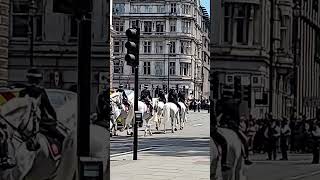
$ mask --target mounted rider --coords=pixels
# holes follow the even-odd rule
[[[29,70],[28,71],[26,76],[28,80],[28,83],[25,88],[21,91],[19,97],[23,97],[27,95],[32,98],[39,99],[40,97],[40,103],[39,108],[41,112],[40,113],[41,118],[40,121],[39,128],[40,126],[40,132],[50,138],[54,139],[59,147],[61,148],[63,144],[65,137],[57,128],[58,123],[57,122],[57,116],[55,111],[53,107],[50,102],[49,98],[44,88],[43,88],[39,85],[43,78],[42,73],[37,69],[33,68]],[[33,140],[27,142],[27,146],[28,150],[33,151],[34,151],[40,148],[40,147],[39,143],[38,143]]]
[[[110,125],[108,121],[108,120],[110,117],[111,108],[109,107],[111,106],[110,101],[109,90],[104,90],[98,94],[96,104],[97,120],[94,122],[97,124],[102,125],[100,126],[107,128],[108,130]]]
[[[150,91],[148,89],[148,85],[145,85],[144,88],[145,89],[141,91],[141,101],[145,102],[149,108],[151,115],[152,117],[152,112],[153,108],[150,102],[152,99]]]
[[[168,102],[172,102],[172,103],[176,104],[179,109],[180,114],[181,112],[181,107],[178,102],[178,95],[175,90],[176,89],[171,88],[173,89],[170,89],[168,96]]]
[[[186,97],[185,92],[180,90],[178,93],[178,98],[179,102],[182,102],[185,106],[186,108],[187,106],[186,101]],[[188,111],[185,112],[188,113]]]
[[[128,110],[130,106],[129,100],[128,102],[128,98],[123,88],[123,85],[119,85],[119,87],[116,92],[118,92],[122,93],[122,102],[126,107]]]
[[[159,99],[159,101],[163,101],[161,102],[166,103],[166,99],[165,94],[163,90],[159,90],[159,95],[158,93]]]
[[[237,134],[244,146],[245,151],[244,154],[244,159],[245,159],[244,163],[247,165],[251,165],[252,163],[249,159],[249,155],[248,144],[245,136],[241,131],[239,128],[240,124],[239,125],[240,116],[239,118],[238,105],[240,105],[236,102],[225,102],[221,103],[217,102],[217,113],[219,117],[216,121],[213,122],[214,126],[212,136],[215,141],[221,146],[222,150],[222,156],[221,163],[222,169],[223,171],[231,169],[229,168],[231,167],[226,164],[227,154],[227,142],[225,138],[217,131],[217,127],[219,124],[223,127],[228,128],[232,130]],[[220,122],[218,122],[218,119],[220,119]]]

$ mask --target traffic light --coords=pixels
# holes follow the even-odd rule
[[[241,94],[242,90],[241,83],[241,76],[235,76],[234,79],[234,98],[237,99],[241,99]]]
[[[249,86],[244,86],[243,99],[243,100],[248,101],[248,105],[250,109],[251,105],[251,85],[247,85]]]
[[[130,28],[126,31],[126,35],[128,39],[128,40],[125,45],[125,46],[127,49],[127,53],[125,56],[125,60],[127,61],[127,65],[131,66],[135,66],[134,67],[139,65],[139,49],[140,33],[140,29],[138,28]]]

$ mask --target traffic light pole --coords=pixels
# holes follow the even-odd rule
[[[90,86],[91,76],[91,16],[88,12],[88,14],[82,14],[79,25],[78,50],[78,87],[79,85],[78,94],[78,139],[77,137],[78,145],[78,155],[81,157],[86,157],[90,156],[90,103],[90,94],[91,94],[90,90],[91,84]]]
[[[135,67],[135,78],[134,95],[134,108],[135,112],[138,111],[138,100],[139,82],[139,47],[140,47],[139,44],[140,44],[139,41],[137,45],[138,51],[138,52],[136,55],[136,60],[138,63]],[[133,160],[137,160],[138,142],[138,124],[135,116],[134,125],[134,131],[133,154]],[[137,19],[136,23],[137,27],[137,32],[139,35],[139,39],[140,37],[140,33],[139,22]]]
[[[138,111],[138,95],[139,85],[138,81],[139,75],[139,66],[136,66],[135,69],[135,78],[134,95],[134,108],[135,112]],[[133,152],[133,160],[137,160],[138,141],[138,124],[135,118],[134,125],[134,135],[133,150],[134,154]]]

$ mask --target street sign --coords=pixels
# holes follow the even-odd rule
[[[135,111],[135,122],[138,123],[142,123],[142,113],[139,111]]]
[[[103,161],[99,160],[90,159],[86,157],[81,157],[80,160],[80,180],[103,180]]]
[[[308,107],[319,107],[320,105],[320,97],[304,97],[303,100],[303,106]]]

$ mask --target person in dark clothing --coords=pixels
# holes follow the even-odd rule
[[[158,97],[159,97],[160,91],[160,89],[158,85],[155,90],[155,96]]]
[[[163,90],[160,90],[159,93],[159,101],[163,101],[161,102],[166,103],[166,98],[164,93]]]
[[[185,106],[186,107],[187,107],[186,103],[185,94],[183,91],[179,91],[178,95],[178,99],[180,103],[181,101]],[[188,113],[187,109],[186,108],[186,113]]]
[[[152,112],[153,108],[151,102],[150,102],[152,99],[150,91],[149,92],[148,87],[146,84],[144,87],[144,90],[141,91],[141,101],[145,102],[149,108],[151,115],[152,117],[153,113]]]
[[[128,98],[123,88],[123,84],[122,86],[121,84],[116,92],[118,92],[122,93],[122,101],[124,105],[128,108],[130,107],[130,103],[128,102]]]
[[[9,156],[8,141],[7,125],[0,122],[0,169],[8,169],[12,168],[16,166],[16,163],[14,158]]]
[[[288,121],[286,118],[283,118],[283,122],[281,124],[281,129],[280,144],[282,155],[282,159],[280,160],[288,160],[288,156],[287,152],[288,148],[288,141],[291,133],[291,129],[289,128]]]
[[[317,109],[316,116],[316,118],[313,124],[312,131],[313,146],[312,150],[313,154],[313,157],[312,164],[319,164],[320,154],[319,155],[320,151],[319,153],[320,146],[319,148],[320,140],[320,136],[319,132],[320,126],[320,109]]]
[[[41,117],[40,124],[39,123],[40,128],[40,132],[58,141],[57,144],[58,142],[61,148],[63,143],[65,137],[57,128],[58,123],[57,122],[57,116],[55,111],[53,107],[50,102],[49,98],[44,88],[40,87],[40,83],[42,79],[42,73],[38,70],[34,68],[33,68],[28,71],[27,76],[28,82],[29,84],[22,90],[21,91],[19,95],[20,97],[24,97],[27,95],[32,98],[39,99],[40,97],[40,105],[39,105]],[[33,141],[29,141],[27,146],[29,150],[36,150],[40,148],[39,144]]]
[[[179,109],[179,112],[181,112],[181,107],[178,102],[178,95],[174,89],[171,89],[169,92],[168,98],[168,102],[172,102],[172,103],[176,104]]]
[[[110,110],[111,112],[110,105],[110,99],[108,94],[109,90],[104,90],[98,94],[97,98],[96,109],[97,115],[97,119],[95,123],[101,125],[101,126],[107,128],[109,131],[110,127],[109,129],[110,124],[108,120],[110,117]]]

